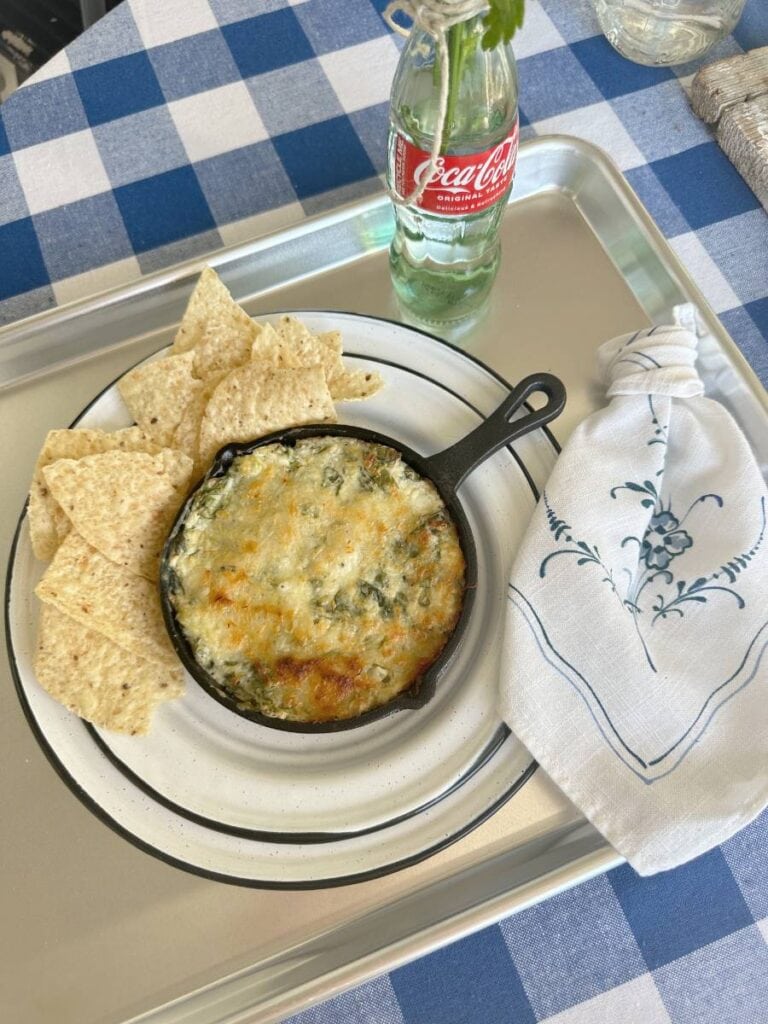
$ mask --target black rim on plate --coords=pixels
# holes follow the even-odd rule
[[[10,617],[11,596],[16,555],[27,507],[26,501],[20,514],[10,549],[5,589],[5,632],[11,670],[17,695],[25,717],[39,746],[59,778],[91,813],[116,833],[137,848],[163,862],[199,877],[244,887],[286,891],[309,890],[338,887],[353,883],[376,879],[417,864],[459,841],[492,816],[513,797],[537,770],[539,764],[533,759],[502,795],[458,830],[426,848],[401,859],[373,869],[341,876],[309,880],[279,881],[246,877],[214,871],[178,858],[153,845],[130,831],[99,804],[73,776],[54,750],[34,715],[25,692],[14,649]],[[448,342],[420,328],[406,325],[390,318],[360,314],[361,319],[382,322],[420,335],[429,340],[454,351],[509,391],[510,385],[502,376],[475,356]],[[126,370],[109,383],[83,408],[69,426],[75,428],[93,407],[125,374]],[[511,446],[510,451],[538,500],[539,492],[529,472]],[[349,357],[399,367],[397,363],[382,358],[346,352]],[[337,315],[354,318],[359,315],[333,310],[298,310],[304,314]],[[555,452],[559,454],[561,447],[549,428],[543,425],[540,429]],[[413,374],[427,380],[452,393],[451,389],[418,370],[400,367]],[[89,736],[87,723],[83,723],[83,735]],[[284,310],[271,315],[280,315]]]
[[[91,724],[85,725],[94,742],[129,781],[165,807],[182,817],[216,831],[245,838],[282,844],[319,843],[349,839],[365,834],[373,834],[406,820],[434,806],[461,787],[494,756],[511,732],[503,722],[479,757],[457,781],[435,797],[406,813],[383,823],[375,829],[364,829],[357,832],[331,834],[314,832],[272,832],[215,820],[188,808],[163,794],[139,776],[121,759],[103,736]],[[448,386],[415,369],[377,356],[364,357],[354,353],[348,353],[349,358],[358,358],[381,365],[387,365],[424,381],[455,399],[476,414],[481,421],[485,418],[478,408]],[[513,447],[509,444],[505,449],[512,457],[537,501],[540,493],[527,468]]]

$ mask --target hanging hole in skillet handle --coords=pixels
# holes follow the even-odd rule
[[[562,412],[566,401],[565,387],[559,379],[551,374],[542,372],[528,376],[518,383],[495,411],[474,430],[452,446],[428,458],[429,476],[450,491],[455,491],[470,472],[498,450],[524,435],[549,423]],[[529,397],[538,392],[542,393],[546,398],[545,404],[539,408],[529,410],[526,415],[514,420],[510,419]]]

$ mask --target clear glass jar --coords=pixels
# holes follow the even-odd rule
[[[737,23],[747,0],[592,0],[603,32],[613,47],[626,58],[645,65],[677,65],[699,58],[713,45],[731,32]]]

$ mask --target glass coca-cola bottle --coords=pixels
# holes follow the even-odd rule
[[[490,292],[500,261],[499,225],[512,184],[518,144],[517,74],[511,47],[503,42],[488,50],[481,45],[485,29],[482,14],[451,27],[446,36],[449,60],[447,105],[436,165],[422,196],[406,206],[395,204],[396,229],[390,252],[391,279],[401,304],[421,321],[441,323],[459,320],[478,310]],[[414,26],[400,59],[391,94],[387,184],[396,196],[407,197],[430,169],[430,155],[439,125],[441,72],[434,37]]]

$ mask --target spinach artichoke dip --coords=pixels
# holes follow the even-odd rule
[[[405,463],[394,449],[354,438],[325,436],[300,440],[293,445],[270,444],[235,459],[225,475],[205,481],[196,494],[167,559],[170,597],[177,619],[199,665],[241,709],[296,722],[318,723],[352,718],[389,701],[416,682],[437,658],[456,625],[464,598],[465,564],[456,528],[435,487]]]

